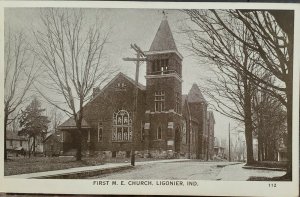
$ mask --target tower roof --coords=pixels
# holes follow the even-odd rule
[[[161,23],[156,34],[149,50],[150,51],[177,51],[177,48],[167,19],[165,18],[164,18]]]
[[[188,94],[188,102],[190,103],[201,102],[205,102],[206,104],[206,101],[203,96],[197,84],[195,82],[192,86],[192,87]]]

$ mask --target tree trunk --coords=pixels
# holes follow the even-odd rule
[[[287,151],[288,163],[287,172],[285,176],[287,179],[292,180],[292,141],[292,114],[293,84],[293,58],[294,52],[293,54],[294,38],[294,27],[295,26],[291,25],[290,28],[285,28],[285,32],[288,34],[289,42],[288,51],[289,57],[288,68],[288,72],[286,80],[286,84],[287,106],[287,132],[288,130],[287,137]],[[290,15],[289,20],[290,18],[290,22],[289,24],[293,24],[294,22],[294,13],[293,16]],[[279,23],[283,25],[287,23]]]
[[[253,147],[252,130],[251,126],[253,125],[249,126],[249,121],[246,121],[245,126],[245,134],[247,150],[247,164],[250,165],[248,164],[252,164],[254,163],[253,152]],[[250,124],[252,124],[251,122]]]
[[[253,130],[252,119],[252,108],[251,99],[250,88],[250,84],[248,84],[244,86],[245,92],[245,100],[244,104],[245,120],[244,118],[245,124],[245,134],[247,150],[247,164],[252,164],[254,163],[253,150],[253,139],[252,134]]]
[[[258,131],[258,161],[262,161],[263,159],[263,139],[262,132],[263,126],[262,128],[263,123],[262,125],[262,120],[259,120]]]
[[[247,154],[247,165],[252,164],[254,163],[253,150],[253,139],[252,135],[253,130],[252,111],[252,105],[251,88],[251,84],[247,78],[247,76],[242,76],[243,80],[244,94],[244,113],[245,133],[246,142]]]
[[[82,159],[82,132],[81,130],[82,129],[78,130],[78,135],[76,137],[77,148],[76,155],[76,159],[77,161],[81,161]]]
[[[293,81],[293,77],[292,67],[289,71],[286,85],[287,93],[287,132],[288,130],[287,137],[287,149],[288,165],[286,177],[287,178],[291,180],[292,180],[292,142],[293,144],[292,137],[292,99]]]
[[[35,158],[36,154],[35,149],[36,144],[35,146],[36,141],[36,137],[34,135],[33,140],[33,146],[32,144],[33,148],[33,155]]]
[[[273,141],[272,144],[272,150],[271,148],[272,152],[272,161],[276,161],[275,155],[276,151],[275,141]]]
[[[28,137],[28,155],[29,159],[31,155],[31,150],[30,141],[30,137]]]
[[[265,161],[268,161],[269,159],[269,150],[268,152],[269,148],[268,142],[266,139],[265,144]]]
[[[277,161],[277,151],[276,144],[274,141],[273,146],[273,160],[276,161]]]
[[[6,138],[7,134],[7,126],[8,118],[8,114],[5,109],[4,125],[4,160],[6,161],[8,159],[7,154],[6,142],[7,136]]]
[[[264,145],[263,140],[262,138],[261,149],[261,161],[264,161]]]
[[[260,134],[261,136],[260,131],[260,130],[259,128],[258,135],[258,161],[262,161],[262,149],[261,151],[262,147],[262,142]]]

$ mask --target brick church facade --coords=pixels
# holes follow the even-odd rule
[[[136,155],[142,157],[158,157],[162,158],[181,157],[203,159],[212,159],[213,154],[214,136],[214,128],[215,120],[212,112],[207,110],[207,103],[197,85],[194,83],[187,95],[182,95],[182,56],[178,51],[169,26],[167,19],[163,19],[155,36],[149,51],[145,52],[147,60],[146,69],[146,86],[139,83],[137,87],[132,79],[122,73],[117,74],[103,89],[94,88],[93,97],[84,107],[84,118],[82,123],[83,131],[83,153],[93,155],[106,154],[110,157],[129,157],[133,147],[136,152]],[[62,138],[62,143],[61,150],[64,155],[77,148],[74,142],[74,137],[76,128],[74,120],[71,118],[59,126]],[[137,99],[137,108],[136,117],[134,117],[134,97],[136,88],[138,88]]]

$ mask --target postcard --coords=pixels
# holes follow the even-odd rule
[[[22,1],[1,2],[1,85],[1,93],[4,103],[0,121],[3,126],[1,137],[1,192],[17,193],[90,194],[135,194],[237,196],[298,196],[299,187],[299,67],[299,22],[300,8],[299,4],[233,3],[144,2]]]

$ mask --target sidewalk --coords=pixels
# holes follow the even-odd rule
[[[54,179],[68,179],[81,178],[100,175],[115,172],[132,168],[134,168],[134,166],[131,166],[130,163],[107,163],[103,165],[73,168],[61,170],[50,171],[33,173],[25,174],[13,175],[9,176],[5,176],[5,178],[10,178],[37,179],[49,179],[53,178]],[[135,166],[144,165],[156,163],[160,163],[175,162],[186,161],[190,159],[170,159],[168,160],[158,160],[154,161],[138,162],[135,163]]]
[[[217,180],[228,181],[247,181],[251,176],[264,177],[268,177],[270,178],[278,176],[282,176],[286,173],[283,171],[274,171],[270,170],[252,169],[247,169],[242,167],[246,164],[242,163],[244,164],[231,165],[225,166],[221,171],[217,177]]]

